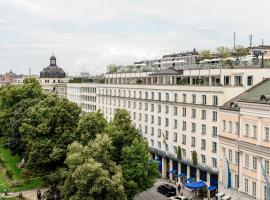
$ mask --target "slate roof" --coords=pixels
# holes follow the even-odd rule
[[[227,102],[222,106],[221,105],[221,109],[232,110],[238,111],[239,109],[237,102],[246,102],[251,103],[266,104],[270,104],[270,78],[268,78],[264,80],[246,91],[242,93],[236,97]]]

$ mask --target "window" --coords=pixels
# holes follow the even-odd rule
[[[212,114],[212,120],[213,122],[217,122],[217,111],[213,111]]]
[[[151,139],[151,146],[154,146],[154,141],[155,140]]]
[[[206,160],[205,155],[201,154],[201,163],[205,164],[206,162]]]
[[[158,105],[158,113],[161,113],[161,105]]]
[[[247,76],[247,84],[248,86],[252,86],[253,84],[253,76]]]
[[[216,158],[213,158],[212,156],[212,167],[216,168],[217,166],[217,162]]]
[[[245,124],[245,136],[249,136],[249,124]]]
[[[238,134],[239,134],[239,123],[237,122],[235,122],[235,133]]]
[[[145,134],[148,134],[148,126],[145,126]]]
[[[169,112],[169,106],[166,105],[165,108],[165,114],[168,114]]]
[[[247,194],[249,192],[248,188],[249,189],[248,183],[249,184],[247,177],[246,179],[245,177],[244,182],[244,189]]]
[[[238,164],[239,162],[239,152],[237,151],[235,151],[235,164]]]
[[[229,160],[231,163],[232,159],[232,151],[233,150],[229,149]]]
[[[173,114],[176,116],[178,112],[178,109],[175,105],[173,108]]]
[[[257,170],[257,159],[254,155],[253,158],[253,162],[252,166],[253,170]]]
[[[196,141],[195,137],[192,136],[191,139],[191,147],[195,147],[196,143]]]
[[[148,103],[145,103],[145,111],[148,111]]]
[[[224,119],[222,122],[222,127],[223,127],[222,129],[225,133],[226,129],[226,121]]]
[[[182,99],[183,103],[186,103],[186,94],[182,94]]]
[[[201,119],[204,120],[206,119],[206,110],[202,110],[202,112]]]
[[[253,132],[253,136],[251,137],[256,138],[257,138],[257,126],[255,125],[252,126]]]
[[[151,124],[154,124],[154,115],[151,115]]]
[[[145,99],[148,99],[148,92],[145,92]]]
[[[133,102],[133,109],[136,109],[136,102]]]
[[[235,86],[242,86],[242,76],[234,76],[234,80]]]
[[[182,137],[182,144],[185,145],[186,145],[186,135],[183,134]]]
[[[196,124],[194,123],[192,123],[191,132],[194,133],[196,132]]]
[[[151,104],[151,112],[154,112],[154,104]]]
[[[217,127],[216,126],[212,126],[212,137],[217,138]]]
[[[158,100],[161,101],[161,96],[162,98],[161,93],[161,92],[158,92]]]
[[[182,147],[182,157],[184,157],[185,159],[186,155],[186,149],[183,149]]]
[[[206,140],[205,139],[201,139],[201,150],[206,150]]]
[[[161,149],[161,143],[162,142],[158,141],[158,148]]]
[[[145,120],[146,124],[148,121],[148,116],[149,115],[145,114]]]
[[[205,105],[206,105],[206,95],[202,95],[202,104]]]
[[[192,119],[196,118],[196,109],[192,108],[192,113],[191,118],[194,118]]]
[[[166,93],[166,101],[169,101],[169,93]]]
[[[182,109],[182,116],[185,117],[186,117],[186,108],[184,106]]]
[[[218,96],[215,95],[211,98],[214,98],[212,100],[212,104],[215,106],[219,105],[218,104]]]
[[[178,94],[176,93],[174,93],[174,101],[177,102],[178,100]]]
[[[166,129],[165,134],[165,139],[168,140],[169,133]]]
[[[139,113],[139,120],[140,122],[142,118],[142,114],[140,113]]]
[[[178,133],[174,132],[174,136],[173,141],[176,142],[177,142],[177,134]]]
[[[239,187],[239,182],[238,178],[239,180],[238,174],[235,174],[234,178],[235,176],[235,180],[234,184],[235,182],[234,187],[237,188]]]
[[[224,76],[224,86],[230,86],[231,84],[230,76]]]
[[[185,131],[186,131],[186,121],[183,121],[182,124],[182,130]]]
[[[140,91],[139,91],[139,96],[140,100],[142,96],[142,92]]]
[[[207,125],[203,124],[201,126],[201,134],[204,135],[206,134],[206,126]]]
[[[154,127],[151,127],[151,136],[154,136]]]
[[[264,167],[266,176],[267,175],[269,175],[269,161],[267,160],[265,160],[265,166]]]
[[[169,119],[167,118],[165,118],[165,127],[168,127],[169,125]]]
[[[216,142],[212,142],[212,153],[216,153],[217,151],[217,143]]]
[[[192,94],[192,103],[195,104],[196,104],[196,95],[194,94]]]
[[[174,152],[174,154],[177,154],[177,147],[175,146],[173,146]]]
[[[143,109],[142,108],[142,102],[139,102],[139,110]]]
[[[264,186],[264,200],[269,200],[270,196],[269,197],[268,187],[266,186]]]
[[[232,130],[232,121],[229,121],[229,128],[228,132],[230,132],[231,134]]]
[[[269,142],[270,137],[269,136],[269,127],[265,127],[265,130],[264,133],[265,131],[264,138],[267,142],[268,140]]]
[[[151,99],[154,100],[154,92],[151,92]]]
[[[161,138],[161,129],[158,129],[158,138]]]
[[[161,117],[158,117],[158,125],[161,125]]]
[[[249,168],[249,155],[247,154],[245,154],[245,167],[248,168]]]
[[[174,119],[174,129],[177,129],[177,121],[178,120]]]

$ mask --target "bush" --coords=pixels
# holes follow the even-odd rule
[[[15,181],[11,181],[9,185],[11,186],[9,187],[16,188],[14,187],[19,187],[23,185],[23,181],[13,180]]]
[[[6,168],[5,171],[5,175],[8,179],[12,179],[13,175],[13,173],[10,169]]]

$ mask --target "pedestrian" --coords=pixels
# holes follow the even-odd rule
[[[178,187],[178,192],[180,195],[181,189],[181,184],[179,182]]]

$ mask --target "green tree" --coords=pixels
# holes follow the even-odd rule
[[[29,109],[26,114],[26,118],[22,124],[20,131],[26,146],[26,167],[31,170],[37,172],[48,172],[55,170],[57,167],[62,165],[65,159],[67,146],[73,142],[76,138],[76,130],[79,119],[80,110],[78,106],[64,98],[59,98],[54,95],[50,95]]]
[[[69,168],[68,178],[66,179],[62,190],[65,199],[70,200],[115,200],[113,199],[125,200],[126,198],[125,192],[123,184],[123,180],[121,168],[115,164],[112,160],[112,153],[114,148],[112,144],[111,140],[109,136],[105,134],[99,134],[94,141],[91,141],[85,146],[77,142],[74,143],[69,146],[68,151],[66,162]]]
[[[86,144],[91,140],[95,139],[97,134],[99,134],[103,132],[107,125],[107,122],[103,115],[100,111],[96,111],[98,112],[94,112],[88,113],[82,117],[80,119],[78,125],[77,132],[79,136],[80,134],[80,142],[85,145]]]
[[[194,165],[197,165],[197,152],[196,151],[192,151],[192,160]]]
[[[112,143],[115,148],[113,158],[116,163],[120,163],[121,159],[121,155],[123,147],[131,145],[133,141],[137,138],[141,138],[141,136],[138,129],[136,129],[131,120],[129,115],[127,111],[122,109],[118,109],[115,114],[114,117],[113,121],[108,125],[104,132],[108,134],[112,139]]]
[[[199,53],[202,59],[212,59],[213,57],[213,55],[210,50],[203,50]]]
[[[182,150],[180,146],[178,146],[177,151],[177,155],[178,161],[181,161],[182,159]]]
[[[118,68],[117,65],[113,64],[109,64],[106,68],[107,72],[112,72],[110,73],[117,72]]]
[[[141,139],[135,139],[130,146],[124,147],[122,151],[122,159],[121,164],[123,172],[125,189],[128,199],[133,199],[135,195],[153,186],[154,183],[159,175],[158,165],[157,162],[151,161],[149,157],[148,150],[148,146],[146,142]]]
[[[232,50],[230,48],[221,46],[217,48],[216,51],[216,52],[219,57],[224,59],[225,58],[231,57],[232,53]]]
[[[238,46],[235,51],[235,54],[237,57],[241,57],[249,55],[249,49],[242,46]]]

